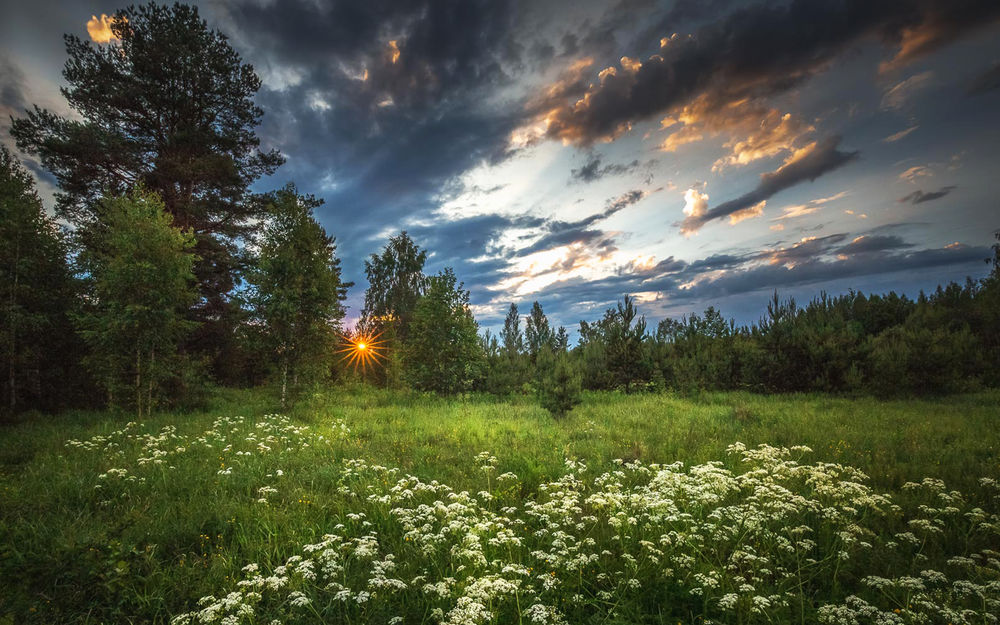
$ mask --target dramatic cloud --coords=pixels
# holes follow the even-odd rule
[[[840,141],[840,136],[831,136],[821,141],[813,142],[791,154],[784,164],[775,171],[763,174],[757,187],[751,191],[733,200],[728,201],[700,214],[689,214],[681,224],[681,231],[686,235],[693,234],[708,222],[752,208],[779,192],[804,181],[811,181],[852,161],[857,158],[859,152],[845,152],[837,149]]]
[[[915,205],[939,199],[947,195],[952,191],[958,187],[954,185],[949,185],[941,188],[936,191],[925,192],[921,190],[917,190],[899,199],[899,203],[910,203]]]
[[[1000,12],[1000,7],[996,2],[975,0],[943,0],[939,2],[931,1],[918,2],[916,9],[903,24],[901,30],[892,32],[892,36],[898,38],[898,50],[895,56],[880,66],[882,72],[894,71],[916,59],[944,45],[952,42],[968,31],[984,27],[996,21]],[[905,8],[906,2],[893,3]]]
[[[602,160],[600,156],[595,156],[580,168],[571,170],[571,178],[575,180],[587,183],[595,181],[609,175],[621,175],[635,170],[639,165],[639,160],[634,160],[627,164],[619,164],[613,163],[602,166]]]
[[[26,77],[19,67],[10,59],[5,56],[0,56],[0,116],[0,123],[6,129],[9,125],[9,119],[12,115],[17,116],[23,114],[24,110],[30,107],[25,95],[26,83]],[[7,139],[6,132],[3,140]]]
[[[223,32],[263,79],[256,101],[265,113],[259,132],[264,147],[280,149],[289,159],[276,175],[255,184],[259,192],[290,182],[326,200],[316,217],[337,239],[346,279],[357,282],[347,303],[355,316],[364,290],[363,259],[404,227],[429,252],[428,273],[451,265],[468,287],[484,328],[501,321],[507,301],[538,297],[558,324],[591,317],[626,292],[640,295],[650,313],[705,300],[729,308],[728,294],[825,282],[923,266],[943,267],[937,276],[958,276],[994,227],[988,173],[996,168],[999,4],[994,0],[620,0],[590,3],[561,0],[270,1],[227,0],[198,3],[207,23]],[[0,139],[10,146],[7,120],[35,102],[62,115],[69,113],[59,91],[65,54],[62,33],[108,41],[112,18],[66,0],[35,0],[0,24],[5,46],[0,62]],[[923,211],[929,222],[898,231],[854,231],[870,223],[882,224],[905,206],[927,202],[953,190],[944,183],[963,187],[962,200],[947,211]],[[808,182],[833,171],[833,187],[809,196]],[[771,221],[747,227],[701,229],[706,224],[739,222],[764,216]],[[921,289],[928,272],[910,271],[902,280]],[[885,279],[853,280],[856,289],[883,288]],[[663,225],[664,216],[680,216],[682,232]],[[26,154],[24,163],[40,178],[48,175]],[[842,167],[858,157],[864,151],[865,166]],[[938,247],[957,238],[970,246]],[[654,197],[658,186],[675,192]]]
[[[614,246],[614,240],[607,233],[589,228],[594,224],[607,218],[639,202],[649,194],[640,190],[633,190],[621,196],[608,201],[604,210],[576,221],[569,222],[563,221],[547,221],[543,227],[545,234],[529,246],[517,251],[517,256],[524,256],[556,247],[577,243],[600,247],[605,251],[611,250]]]
[[[671,256],[651,266],[626,267],[613,276],[597,279],[574,277],[549,284],[545,290],[546,310],[580,310],[580,303],[587,303],[590,310],[598,310],[611,304],[625,293],[643,293],[646,301],[656,301],[669,306],[684,306],[686,302],[704,301],[754,292],[788,289],[840,279],[953,266],[978,267],[989,250],[986,246],[975,247],[959,244],[920,249],[898,236],[869,233],[850,239],[844,232],[821,237],[808,237],[787,246],[764,250],[754,253],[714,255],[688,263]],[[573,322],[580,317],[559,316],[559,323]]]
[[[900,237],[895,235],[861,235],[852,240],[852,242],[838,249],[837,252],[840,256],[846,255],[869,254],[893,250],[914,247],[906,242]]]
[[[707,193],[703,193],[695,188],[691,188],[684,192],[685,205],[682,210],[684,214],[691,218],[699,218],[706,214],[708,210],[708,203],[709,197]]]
[[[996,20],[1000,13],[1000,4],[990,0],[900,0],[893,2],[872,2],[868,0],[793,0],[786,4],[760,4],[735,10],[724,19],[706,25],[689,35],[663,37],[659,52],[642,62],[623,56],[619,66],[606,68],[580,98],[545,113],[543,120],[547,137],[583,144],[614,138],[630,129],[637,122],[684,105],[706,94],[720,103],[780,94],[827,68],[831,61],[864,38],[876,38],[898,50],[883,70],[888,71],[957,38],[962,33]]]
[[[731,138],[723,144],[729,152],[713,164],[712,172],[722,171],[725,167],[746,165],[757,160],[787,153],[804,144],[815,128],[792,114],[761,106],[748,100],[726,103],[705,95],[686,105],[675,115],[662,118],[659,127],[670,132],[660,144],[661,151],[674,152],[683,146],[725,133]]]

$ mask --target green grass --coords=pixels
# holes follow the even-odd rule
[[[585,460],[592,476],[615,468],[614,460],[695,464],[726,459],[726,448],[733,443],[812,447],[808,461],[842,463],[865,471],[874,490],[904,497],[902,484],[931,476],[962,492],[976,492],[981,477],[1000,478],[1000,391],[931,399],[890,401],[811,395],[766,396],[709,392],[698,396],[591,394],[567,418],[555,421],[528,399],[505,401],[479,397],[451,399],[357,388],[316,393],[288,412],[293,422],[335,440],[302,448],[295,439],[251,458],[220,451],[223,444],[189,450],[156,466],[134,464],[143,453],[136,444],[125,444],[121,455],[66,448],[65,441],[111,434],[131,419],[128,415],[77,413],[41,417],[0,429],[0,623],[160,623],[194,607],[199,597],[231,589],[249,562],[272,568],[319,539],[360,505],[356,496],[344,493],[343,459],[357,458],[474,493],[487,486],[475,455],[486,450],[497,456],[496,475],[512,471],[520,481],[505,494],[511,505],[541,498],[538,486],[566,475],[565,459]],[[222,391],[209,409],[191,414],[158,414],[143,422],[141,431],[155,433],[165,426],[176,426],[177,435],[192,438],[210,429],[215,418],[243,415],[252,422],[278,409],[267,393]],[[120,461],[147,481],[113,486],[97,477]],[[656,622],[647,605],[637,602],[632,608],[616,607],[609,612]],[[376,613],[360,616],[343,612],[328,622],[379,622]],[[278,490],[267,506],[257,503],[260,486],[274,483]],[[335,439],[331,426],[341,419],[351,431],[345,439]],[[436,622],[426,614],[406,615],[406,622]],[[366,488],[381,488],[390,479],[369,477]],[[388,533],[392,522],[388,514],[376,524]],[[698,617],[689,612],[668,615],[674,621]],[[217,474],[220,467],[234,467],[232,479]]]

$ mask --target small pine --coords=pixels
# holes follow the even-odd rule
[[[582,378],[566,354],[553,354],[547,350],[542,352],[543,356],[539,359],[539,368],[541,372],[538,388],[538,396],[541,406],[551,413],[553,417],[559,418],[564,416],[581,402],[582,386]]]

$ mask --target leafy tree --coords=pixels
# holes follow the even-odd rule
[[[544,349],[552,349],[555,337],[548,320],[539,302],[535,301],[533,305],[527,320],[525,334],[527,351],[530,358],[533,363],[537,362],[538,354]]]
[[[259,322],[266,346],[277,362],[281,383],[281,404],[286,405],[290,375],[294,389],[307,380],[316,379],[329,370],[330,361],[345,312],[342,302],[350,285],[341,280],[340,260],[335,256],[336,242],[314,219],[312,211],[323,203],[311,196],[300,196],[294,185],[290,184],[280,190],[261,196],[268,216],[258,241],[259,249],[255,264],[249,273],[249,292],[247,298],[254,319]]]
[[[192,325],[183,319],[183,312],[196,297],[192,268],[195,260],[193,234],[172,226],[172,219],[157,194],[140,187],[124,196],[106,198],[100,202],[101,222],[91,227],[85,238],[89,243],[80,256],[81,270],[86,279],[89,303],[79,318],[81,333],[91,350],[87,363],[108,394],[109,404],[125,406],[131,405],[139,415],[148,414],[161,395],[164,381],[185,365],[176,358],[178,345]]]
[[[582,401],[582,379],[580,374],[573,366],[567,353],[554,353],[546,348],[539,353],[539,365],[540,373],[537,394],[540,404],[556,418],[560,418],[564,416]]]
[[[55,399],[66,395],[75,363],[74,338],[68,315],[73,295],[73,285],[66,259],[66,247],[56,224],[46,215],[30,175],[9,151],[0,146],[0,299],[0,322],[5,381],[0,409],[13,412],[26,407],[52,407]]]
[[[118,196],[140,185],[159,195],[175,226],[193,233],[197,258],[194,268],[201,296],[195,301],[191,319],[216,323],[225,315],[237,268],[234,239],[246,233],[256,213],[254,203],[246,201],[248,188],[256,179],[274,172],[284,159],[277,151],[261,152],[255,131],[263,112],[252,100],[262,83],[250,65],[244,63],[221,32],[210,29],[195,7],[179,4],[164,6],[152,3],[119,11],[110,19],[113,41],[100,45],[66,34],[67,61],[63,73],[67,85],[61,91],[78,117],[65,118],[36,106],[27,116],[13,121],[12,133],[21,149],[37,155],[58,180],[57,213],[78,227],[100,219],[103,194]],[[199,349],[209,350],[211,337],[221,338],[227,334],[209,331],[197,337]]]
[[[406,232],[390,238],[381,255],[372,254],[369,260],[365,261],[365,271],[369,286],[365,293],[364,302],[360,323],[367,330],[384,332],[392,338],[405,343],[417,303],[424,292],[427,280],[422,271],[428,254],[419,248]]]
[[[426,292],[419,299],[413,311],[408,340],[403,347],[404,372],[409,382],[417,389],[445,393],[453,393],[470,390],[482,372],[483,354],[478,332],[478,326],[470,309],[469,294],[457,280],[452,269],[448,268],[435,276],[429,277],[426,282]]]

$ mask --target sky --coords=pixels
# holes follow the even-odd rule
[[[258,132],[264,149],[280,149],[288,162],[253,188],[265,192],[293,180],[301,191],[325,199],[316,217],[336,239],[346,279],[354,281],[347,318],[356,319],[363,300],[365,259],[403,228],[429,253],[428,273],[450,266],[467,287],[480,326],[496,330],[512,301],[525,313],[537,299],[553,322],[574,331],[581,319],[595,320],[625,294],[633,294],[650,323],[713,306],[742,323],[758,320],[773,290],[802,302],[825,293],[898,291],[912,295],[947,281],[984,277],[994,233],[1000,226],[996,183],[1000,162],[1000,6],[995,0],[799,0],[738,2],[734,0],[420,0],[414,1],[212,0],[195,3],[210,26],[223,32],[264,81],[256,101],[266,112]],[[0,36],[0,142],[11,147],[9,120],[32,104],[71,116],[59,92],[65,55],[63,32],[101,42],[107,31],[101,17],[121,7],[118,3],[86,0],[3,1]],[[24,154],[51,209],[52,178]]]

